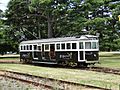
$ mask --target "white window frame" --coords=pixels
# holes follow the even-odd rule
[[[45,43],[44,45],[44,51],[50,51],[50,43]],[[45,46],[48,45],[49,45],[48,48],[47,50]]]
[[[61,50],[61,43],[55,43],[55,51],[60,51]],[[60,49],[57,49],[57,44],[59,44],[60,45]]]

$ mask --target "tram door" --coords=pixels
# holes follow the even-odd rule
[[[80,51],[80,60],[84,60],[84,52],[82,51]]]
[[[50,50],[49,54],[50,60],[54,60],[55,58],[55,44],[50,44]]]
[[[43,60],[45,60],[45,55],[44,48],[44,44],[42,44],[42,51],[41,55]]]
[[[37,48],[38,50],[37,45],[33,45],[33,50],[34,48],[33,55],[33,59],[37,60],[38,59],[38,55]]]

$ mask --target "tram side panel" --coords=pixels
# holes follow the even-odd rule
[[[99,54],[98,53],[100,52],[96,51],[85,51],[85,59],[88,61],[98,61],[99,59]]]
[[[33,52],[20,52],[20,61],[23,62],[31,62],[33,60],[32,53]]]
[[[77,62],[78,60],[78,52],[76,51],[57,51],[56,54],[56,58],[59,64],[59,62],[64,62],[68,61],[69,63],[69,61],[73,62]]]

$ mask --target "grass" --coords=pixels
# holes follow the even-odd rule
[[[115,53],[105,52],[101,52],[100,55],[99,59],[100,63],[101,64],[97,64],[97,66],[104,67],[112,68],[119,69],[120,69],[120,53]]]
[[[120,76],[118,75],[111,74],[107,74],[99,72],[88,71],[73,69],[58,68],[46,67],[35,66],[20,64],[0,64],[0,69],[7,70],[15,71],[20,72],[27,73],[40,76],[53,78],[63,80],[75,82],[83,84],[93,85],[96,86],[105,87],[109,89],[119,90],[120,80]],[[102,64],[96,64],[96,66],[104,67],[115,68],[120,69],[120,54],[118,53],[101,52],[100,53],[100,63]],[[19,58],[17,57],[8,57],[10,58],[4,57],[5,58],[1,57],[0,56],[0,60],[11,60],[11,59],[15,60],[19,60]]]
[[[96,86],[105,87],[117,90],[119,89],[120,80],[120,76],[119,75],[109,74],[102,73],[98,72],[89,71],[74,69],[57,68],[51,67],[47,67],[33,66],[29,65],[17,64],[1,64],[0,67],[0,69],[5,70],[17,71],[18,72],[27,73],[39,76],[47,77],[52,78],[63,80],[74,82],[80,83],[83,84],[93,85]]]
[[[15,60],[19,61],[19,55],[0,55],[0,60]]]
[[[120,58],[106,57],[100,57],[100,64],[97,64],[97,66],[104,67],[112,68],[116,69],[120,69]]]

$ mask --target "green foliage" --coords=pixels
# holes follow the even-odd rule
[[[96,33],[99,33],[100,45],[100,50],[104,50],[108,51],[112,50],[116,50],[120,48],[119,43],[119,39],[120,35],[119,33],[120,27],[120,23],[118,20],[118,15],[120,15],[120,2],[115,2],[119,0],[82,0],[33,0],[10,0],[9,5],[8,3],[8,8],[6,11],[5,15],[7,19],[6,21],[1,21],[0,19],[0,27],[5,25],[9,28],[5,28],[3,29],[4,33],[0,31],[0,37],[2,38],[6,37],[4,38],[6,39],[1,41],[7,43],[8,43],[8,41],[13,43],[14,41],[14,45],[10,44],[14,47],[18,47],[17,46],[20,41],[22,37],[26,37],[21,40],[31,39],[46,38],[65,36],[70,36],[84,34],[83,29],[87,30],[86,34],[91,34],[96,35]],[[112,13],[111,17],[107,14],[105,13]]]

